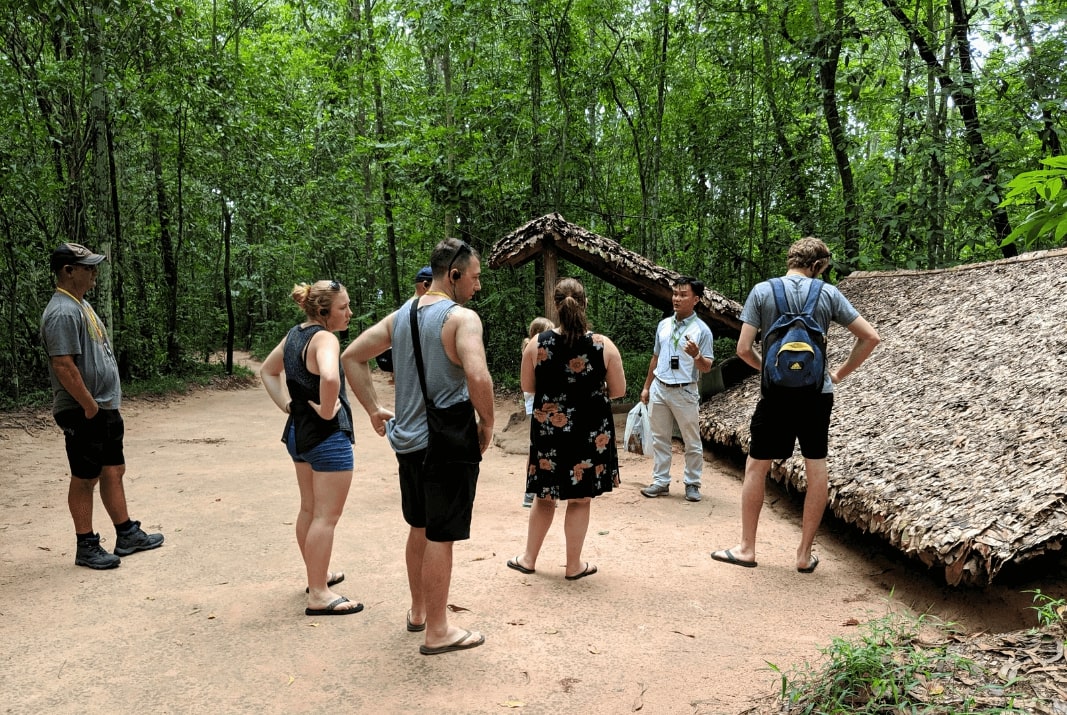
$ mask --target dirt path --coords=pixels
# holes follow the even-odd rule
[[[419,636],[403,629],[408,598],[402,557],[406,528],[400,514],[393,453],[357,409],[356,474],[334,548],[334,567],[348,574],[338,591],[367,604],[363,614],[337,619],[305,617],[302,568],[292,531],[298,500],[291,464],[278,440],[284,419],[261,389],[201,392],[165,403],[134,402],[127,405],[127,491],[132,515],[167,536],[163,548],[125,558],[117,571],[97,572],[73,566],[73,533],[65,501],[68,480],[60,433],[45,419],[0,428],[0,455],[8,466],[0,496],[0,634],[4,713],[189,713],[404,712],[497,713],[514,707],[526,713],[739,713],[754,698],[774,692],[779,681],[766,663],[789,669],[837,637],[856,633],[852,624],[885,614],[887,599],[976,629],[1009,630],[1033,623],[1025,587],[1054,591],[1065,579],[958,593],[836,522],[825,525],[815,546],[823,559],[815,575],[799,575],[791,564],[800,525],[796,501],[772,487],[760,528],[759,569],[741,569],[711,562],[708,550],[732,545],[738,536],[740,480],[734,464],[707,463],[703,502],[691,505],[678,496],[648,500],[637,492],[648,481],[649,459],[625,454],[622,489],[595,501],[585,555],[601,572],[580,582],[564,582],[562,523],[550,530],[536,575],[524,576],[504,567],[523,547],[528,512],[521,507],[524,458],[495,445],[484,460],[471,540],[457,545],[451,596],[456,624],[486,633],[485,647],[431,658],[418,654]],[[112,547],[115,537],[97,500],[95,525]],[[500,403],[496,411],[499,431],[520,404]]]

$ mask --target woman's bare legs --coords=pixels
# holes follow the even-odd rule
[[[301,498],[301,506],[296,525],[297,540],[305,563],[309,590],[308,607],[314,609],[326,607],[339,596],[327,586],[335,527],[343,511],[352,478],[352,471],[332,472],[314,472],[307,463],[295,463]],[[355,607],[355,603],[338,605],[337,610]]]
[[[565,532],[567,562],[565,576],[574,576],[586,570],[586,565],[581,558],[585,538],[590,520],[591,502],[590,498],[568,500],[564,526]]]
[[[535,569],[537,559],[544,540],[553,521],[556,508],[556,501],[550,498],[543,498],[539,496],[535,499],[530,512],[526,547],[522,557],[517,561],[520,565],[531,570]]]

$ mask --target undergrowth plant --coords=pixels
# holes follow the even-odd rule
[[[1033,601],[1036,605],[1029,607],[1036,612],[1039,625],[1044,627],[1048,626],[1063,625],[1067,614],[1067,598],[1054,598],[1043,593],[1038,589],[1031,589],[1023,592],[1033,594]]]
[[[861,632],[858,639],[834,638],[830,646],[820,651],[826,659],[818,667],[807,664],[787,675],[770,662],[769,667],[780,676],[781,713],[847,715],[886,713],[940,713],[958,715],[978,715],[1024,712],[1010,707],[980,707],[973,695],[960,693],[953,683],[957,675],[972,681],[980,669],[971,661],[948,650],[948,638],[937,638],[935,642],[919,638],[920,631],[944,634],[953,630],[952,626],[925,615],[914,616],[891,613],[860,626]]]

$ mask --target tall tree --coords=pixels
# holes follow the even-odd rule
[[[840,180],[843,203],[842,229],[846,262],[851,269],[860,254],[858,205],[849,151],[847,134],[838,108],[837,89],[837,75],[845,29],[846,12],[843,0],[833,0],[833,20],[830,25],[823,21],[818,0],[811,0],[811,11],[817,35],[814,45],[814,55],[823,114],[827,127],[829,139]]]
[[[945,65],[939,62],[926,39],[915,24],[894,0],[882,0],[883,4],[904,29],[922,59],[936,75],[942,89],[949,93],[963,121],[972,169],[988,201],[980,202],[988,204],[994,235],[1005,256],[1018,255],[1014,243],[1003,243],[1012,230],[1006,211],[1001,204],[1002,197],[999,181],[999,167],[984,139],[977,104],[969,36],[969,18],[961,0],[949,0],[951,19],[950,35],[956,51],[960,74],[960,82],[955,81]]]

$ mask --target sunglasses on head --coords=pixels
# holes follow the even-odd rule
[[[334,280],[331,280],[328,285],[328,288],[333,291],[338,291],[341,287],[338,281]]]
[[[456,250],[450,262],[446,271],[447,275],[452,276],[452,272],[453,266],[456,262],[464,253],[470,254],[474,253],[472,248],[466,241],[461,241],[460,245]],[[456,276],[452,278],[455,280]]]

